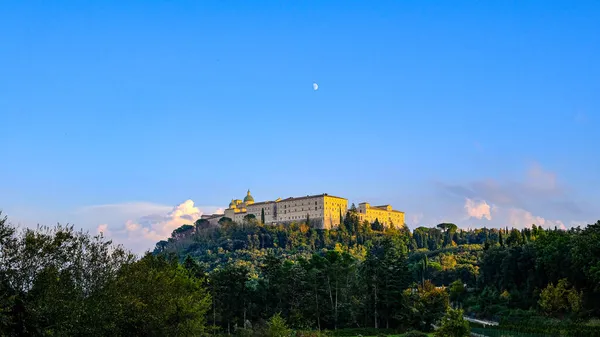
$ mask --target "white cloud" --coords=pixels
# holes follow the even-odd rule
[[[98,233],[102,232],[107,237],[116,243],[120,244],[136,253],[154,249],[155,242],[169,238],[174,229],[186,224],[193,224],[202,214],[223,213],[223,208],[211,206],[196,206],[193,200],[187,200],[175,207],[143,202],[132,202],[119,204],[99,205],[85,207],[78,210],[76,214],[83,219],[83,223],[96,222],[95,228]]]
[[[103,233],[106,237],[106,235],[110,235],[110,233],[108,229],[108,224],[101,224],[97,226],[97,232],[98,234]]]
[[[488,220],[492,220],[491,212],[491,207],[484,201],[477,201],[467,198],[466,198],[464,207],[467,212],[467,216],[478,219],[482,219],[484,218]]]

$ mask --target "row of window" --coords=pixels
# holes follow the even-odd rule
[[[300,206],[304,206],[305,204],[304,202],[302,203],[296,204],[298,203],[291,204],[289,205],[291,209],[292,205],[293,207]],[[284,209],[286,209],[288,205],[286,204],[283,205]],[[315,200],[314,205],[318,205],[317,200],[316,202]],[[310,205],[310,202],[307,202],[306,204],[307,206]]]

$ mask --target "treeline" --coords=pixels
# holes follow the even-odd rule
[[[0,336],[59,336],[83,335],[116,336],[159,336],[228,333],[245,336],[267,333],[268,329],[327,330],[379,328],[400,331],[412,329],[427,331],[434,325],[455,323],[463,330],[458,311],[448,310],[450,306],[463,308],[466,314],[499,320],[502,327],[525,328],[549,334],[578,326],[579,331],[596,331],[586,323],[591,318],[600,316],[600,223],[564,231],[533,226],[529,229],[478,229],[462,231],[452,224],[441,224],[433,228],[419,228],[411,232],[404,228],[385,229],[358,221],[358,216],[350,211],[338,229],[318,230],[304,224],[284,226],[265,226],[252,217],[239,224],[224,219],[219,227],[210,227],[204,220],[176,229],[169,240],[158,243],[154,253],[138,258],[101,237],[75,231],[72,227],[37,228],[18,231],[0,216]]]
[[[207,220],[200,219],[193,225],[185,225],[173,231],[171,238],[156,243],[155,253],[175,253],[183,259],[188,255],[210,264],[209,268],[214,267],[231,258],[237,259],[252,251],[273,250],[280,254],[311,254],[325,249],[330,250],[339,245],[351,251],[356,255],[364,254],[365,245],[375,239],[389,235],[401,235],[406,237],[405,244],[410,251],[424,250],[432,251],[466,245],[497,245],[502,238],[502,230],[485,228],[469,230],[459,230],[456,225],[444,223],[432,228],[419,227],[411,233],[405,225],[398,228],[384,228],[376,222],[372,224],[366,221],[360,222],[357,210],[353,206],[338,227],[330,230],[316,229],[302,222],[285,225],[264,225],[253,216],[247,216],[242,223],[236,223],[227,218],[222,218],[218,226],[212,227]],[[543,231],[543,229],[534,226],[535,231]]]
[[[239,225],[226,219],[217,227],[212,228],[202,221],[158,244],[155,253],[176,253],[181,260],[188,255],[209,272],[209,281],[223,291],[215,292],[215,313],[213,323],[225,329],[264,319],[278,311],[295,326],[312,328],[371,327],[417,328],[425,330],[443,312],[430,309],[407,295],[442,287],[454,306],[460,306],[470,315],[532,327],[554,319],[579,323],[591,317],[600,317],[600,222],[586,227],[563,230],[534,226],[523,229],[483,229],[461,230],[453,224],[444,223],[432,228],[418,227],[412,233],[405,228],[378,229],[372,224],[358,221],[358,217],[350,211],[337,229],[318,230],[301,223],[284,226],[265,226],[255,219],[249,218]],[[382,252],[400,252],[392,260]],[[224,304],[236,298],[240,299],[232,307]],[[424,313],[418,318],[406,316],[416,312]],[[229,300],[221,298],[219,294],[233,294]]]
[[[584,230],[578,227],[567,230],[539,230],[535,232],[528,230],[511,230],[506,238],[497,246],[490,247],[484,251],[480,259],[480,269],[479,284],[481,291],[477,299],[469,303],[473,311],[480,312],[488,316],[501,313],[503,307],[527,310],[534,308],[550,316],[559,318],[583,316],[600,316],[600,220],[596,224],[588,225]]]
[[[430,324],[442,316],[448,306],[449,296],[444,290],[437,289],[429,282],[413,292],[410,288],[411,278],[407,263],[407,251],[403,236],[388,236],[375,239],[367,250],[364,259],[358,258],[340,249],[329,250],[307,257],[290,258],[268,254],[259,266],[239,261],[233,261],[217,268],[209,274],[209,287],[214,297],[216,314],[213,318],[213,324],[224,327],[228,332],[260,322],[280,312],[294,328],[310,330],[334,329],[352,327],[417,328],[428,329]]]
[[[205,279],[197,276],[182,266],[178,260],[149,254],[137,259],[121,247],[113,245],[100,236],[92,237],[86,233],[74,231],[73,227],[62,227],[29,229],[19,232],[0,213],[0,336],[199,336],[207,331],[206,316],[212,302],[205,285]]]

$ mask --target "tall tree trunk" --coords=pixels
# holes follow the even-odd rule
[[[216,330],[216,304],[215,297],[214,285],[213,287],[213,294],[212,298],[213,306],[213,337],[215,336]]]
[[[334,318],[334,330],[337,330],[338,312],[338,281],[336,277],[336,284],[335,295],[335,299]]]
[[[375,282],[374,287],[374,326],[377,330],[378,326],[378,321],[377,304],[378,306],[377,299],[377,285]]]
[[[314,287],[316,304],[317,314],[317,320],[318,330],[321,331],[320,318],[319,302],[318,297],[317,284],[316,277],[315,275]]]

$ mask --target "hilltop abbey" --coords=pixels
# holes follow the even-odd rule
[[[340,224],[348,209],[348,200],[344,198],[326,194],[310,195],[299,197],[291,197],[284,199],[279,198],[273,201],[267,201],[255,202],[249,190],[243,200],[237,199],[232,199],[224,214],[203,215],[202,219],[206,219],[215,226],[221,218],[226,217],[231,219],[235,222],[241,223],[247,215],[252,215],[266,224],[273,224],[309,221],[315,228],[329,229]],[[404,226],[404,212],[393,210],[390,205],[372,206],[368,203],[364,202],[359,204],[357,210],[360,220],[372,223],[376,220],[385,227],[392,225],[398,227]]]

